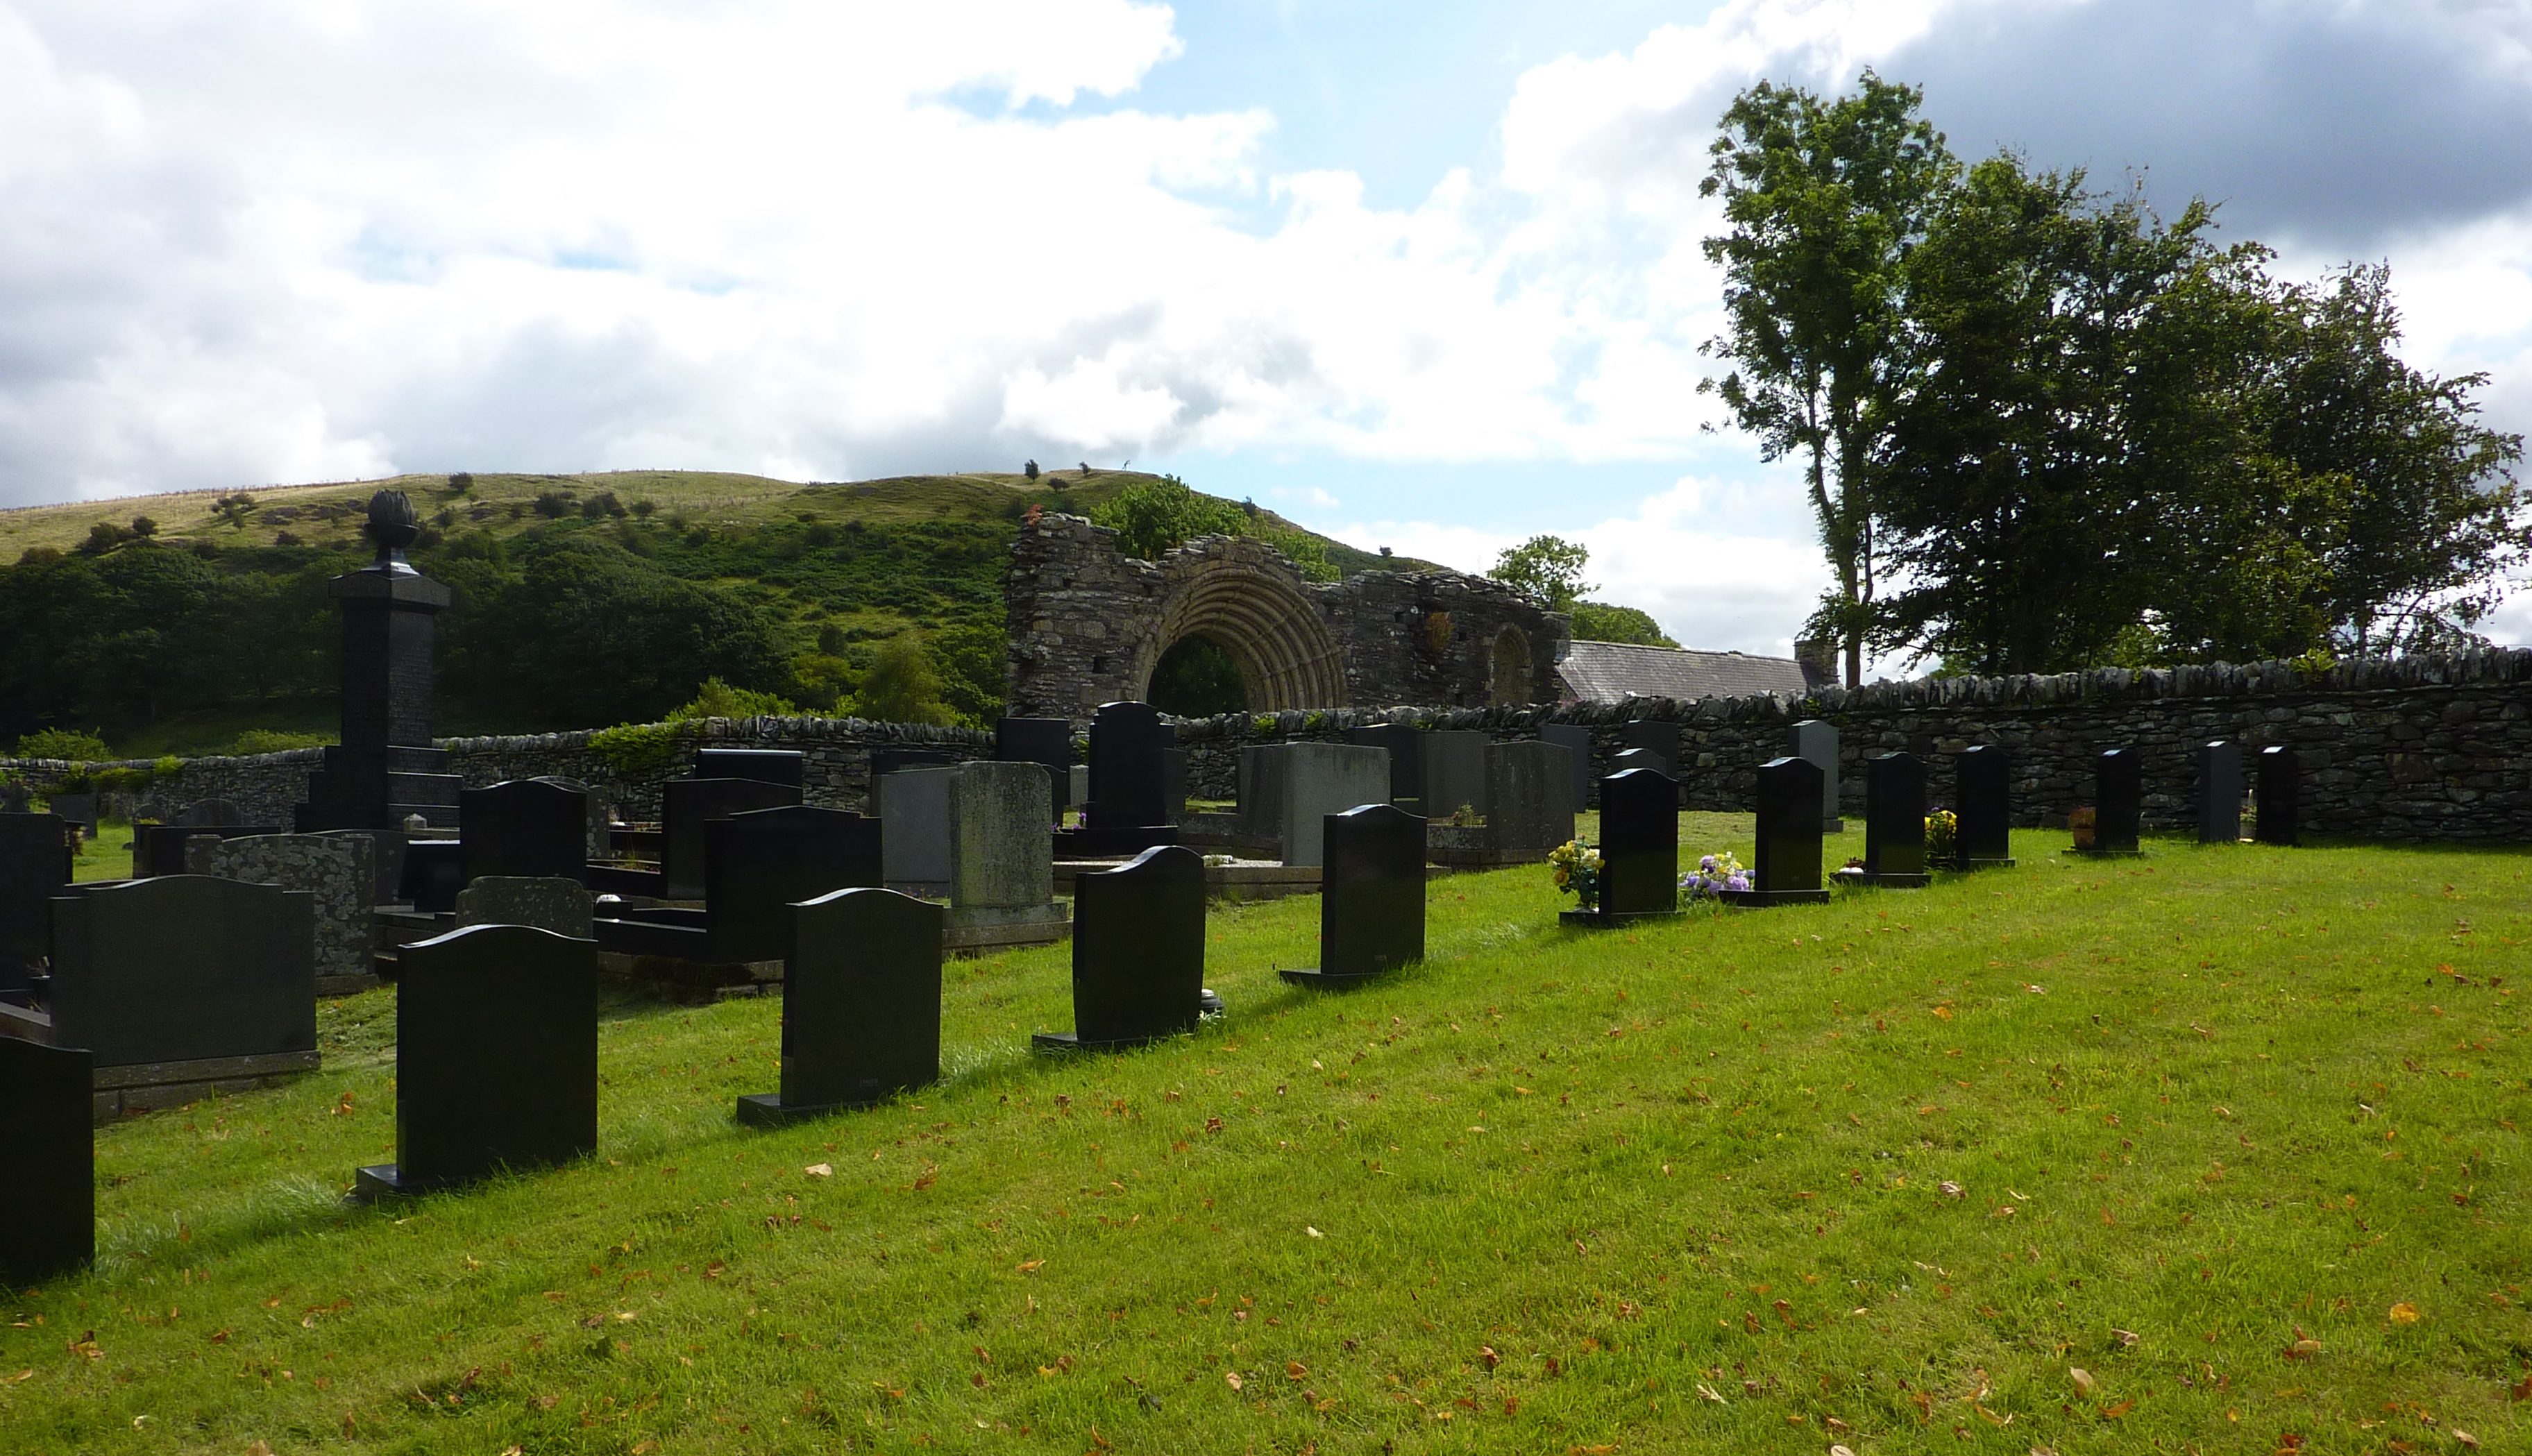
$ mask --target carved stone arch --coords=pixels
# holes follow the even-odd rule
[[[1514,705],[1529,703],[1532,693],[1533,664],[1528,636],[1516,625],[1506,624],[1497,633],[1491,648],[1489,700],[1496,705]]]
[[[1161,608],[1157,629],[1147,638],[1134,670],[1135,697],[1144,696],[1162,655],[1185,638],[1203,636],[1224,647],[1240,672],[1251,712],[1347,706],[1344,654],[1312,602],[1308,588],[1291,562],[1263,543],[1249,538],[1211,537],[1191,542],[1161,561]]]

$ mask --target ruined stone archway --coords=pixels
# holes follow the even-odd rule
[[[1161,561],[1161,608],[1157,628],[1145,641],[1133,673],[1136,697],[1143,696],[1163,653],[1187,637],[1204,636],[1225,648],[1239,670],[1252,712],[1347,706],[1343,653],[1304,591],[1302,580],[1289,560],[1262,542],[1248,538],[1214,537],[1190,543]]]
[[[1490,702],[1497,705],[1517,705],[1530,702],[1533,666],[1527,637],[1518,628],[1508,624],[1497,633],[1491,652]]]

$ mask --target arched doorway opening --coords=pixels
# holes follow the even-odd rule
[[[1192,641],[1202,638],[1229,659],[1240,681],[1244,703],[1236,711],[1268,712],[1347,705],[1344,658],[1290,562],[1263,543],[1247,538],[1209,538],[1180,549],[1161,564],[1165,590],[1159,627],[1140,674],[1144,699],[1153,702],[1162,663]],[[1186,648],[1189,660],[1209,656],[1205,648]]]
[[[1165,712],[1184,718],[1202,718],[1248,711],[1247,687],[1238,664],[1228,648],[1207,635],[1185,636],[1163,653],[1154,670],[1145,700]]]
[[[1525,635],[1515,627],[1506,626],[1497,633],[1491,652],[1490,701],[1494,704],[1526,704],[1530,699],[1532,669],[1530,651]]]

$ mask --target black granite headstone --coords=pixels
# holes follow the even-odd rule
[[[1720,898],[1727,903],[1745,907],[1826,903],[1829,898],[1821,877],[1823,776],[1818,764],[1802,757],[1781,757],[1762,764],[1756,772],[1756,836],[1752,891],[1722,891]]]
[[[309,892],[203,876],[182,875],[141,880],[80,884],[53,901],[53,956],[49,997],[55,1044],[86,1047],[100,1067],[225,1059],[302,1056],[313,1067],[316,1053],[315,897]]]
[[[37,965],[50,952],[51,900],[73,881],[74,867],[70,823],[53,814],[0,813],[0,993],[25,990]]]
[[[1040,1048],[1119,1049],[1192,1030],[1202,1015],[1206,893],[1202,857],[1182,846],[1153,846],[1119,868],[1075,877],[1072,981],[1076,1028],[1072,1033],[1039,1033],[1032,1040]]]
[[[843,891],[882,885],[882,824],[849,811],[792,806],[736,813],[707,826],[706,900],[716,945],[715,959],[736,961],[775,960],[786,954],[792,931],[790,906]]]
[[[1678,913],[1678,784],[1668,776],[1650,767],[1628,767],[1603,779],[1599,785],[1601,868],[1596,909],[1566,911],[1559,917],[1566,925],[1611,926],[1639,919]],[[1632,753],[1656,758],[1652,750],[1637,748],[1616,755],[1623,761]]]
[[[694,779],[669,781],[664,786],[662,899],[699,899],[704,897],[708,823],[752,810],[800,805],[802,794],[798,787],[741,779]]]
[[[2133,750],[2110,748],[2096,758],[2096,817],[2094,843],[2091,848],[2075,851],[2095,856],[2129,856],[2143,853],[2139,846],[2142,806],[2141,760]]]
[[[94,1255],[93,1058],[88,1051],[0,1037],[0,1109],[6,1109],[6,1135],[0,1135],[0,1287],[26,1288],[89,1265]]]
[[[1282,813],[1284,805],[1283,777],[1290,763],[1284,744],[1248,745],[1240,748],[1237,788],[1237,833],[1241,841],[1280,843],[1283,837]]]
[[[1410,725],[1383,724],[1355,728],[1349,730],[1349,741],[1357,745],[1381,747],[1389,751],[1391,802],[1412,816],[1424,812],[1421,797],[1423,779],[1421,730]]]
[[[1090,801],[1085,807],[1085,824],[1093,829],[1130,829],[1176,823],[1177,817],[1168,803],[1166,752],[1175,745],[1175,728],[1161,721],[1160,711],[1145,702],[1114,702],[1097,708],[1089,733]]]
[[[1162,750],[1162,788],[1163,824],[1178,826],[1184,816],[1191,771],[1191,756],[1186,750],[1170,747]]]
[[[693,777],[699,779],[722,778],[743,779],[786,786],[796,789],[805,788],[806,754],[798,750],[752,749],[707,747],[698,749]]]
[[[1645,749],[1655,756],[1658,770],[1676,782],[1682,778],[1680,771],[1681,728],[1677,724],[1637,720],[1617,726],[1617,740],[1624,749]]]
[[[365,1195],[417,1193],[519,1170],[558,1165],[595,1152],[598,1140],[597,944],[520,925],[478,925],[404,947],[397,992],[397,1162],[359,1169],[357,1188]]]
[[[490,876],[525,878],[582,878],[588,864],[589,795],[544,780],[514,780],[461,792],[459,810],[464,882]]]
[[[2011,867],[2011,768],[2007,750],[1997,745],[1979,745],[1960,751],[1954,758],[1957,827],[1954,846],[1959,868],[1966,870]]]
[[[1071,724],[1066,720],[1006,717],[997,723],[995,759],[1007,762],[1033,762],[1043,765],[1049,773],[1055,821],[1060,823],[1070,804],[1070,768],[1073,756]]]
[[[788,907],[792,922],[784,968],[779,1091],[740,1097],[736,1117],[750,1126],[769,1126],[882,1100],[938,1080],[940,1069],[944,907],[882,888],[845,889]]]
[[[1389,804],[1373,804],[1324,816],[1320,964],[1314,968],[1281,970],[1281,977],[1293,983],[1322,985],[1354,981],[1423,960],[1425,938],[1425,820]]]
[[[2300,765],[2295,748],[2273,744],[2261,750],[2258,757],[2256,839],[2259,844],[2294,846],[2300,843]]]
[[[465,888],[464,845],[459,840],[415,840],[407,842],[400,866],[396,899],[411,903],[417,912],[434,914],[453,912],[457,894]]]
[[[2227,739],[2204,743],[2197,753],[2196,818],[2198,841],[2202,844],[2235,844],[2241,840],[2241,813],[2244,785],[2240,745]]]
[[[1668,762],[1653,749],[1641,747],[1628,747],[1618,751],[1610,758],[1611,778],[1620,773],[1640,770],[1659,773],[1671,778]]]
[[[1597,786],[1597,777],[1593,772],[1593,744],[1590,728],[1575,725],[1545,725],[1539,728],[1539,739],[1566,747],[1573,756],[1574,790],[1572,799],[1579,812],[1597,803],[1593,796]]]
[[[1868,883],[1895,889],[1921,888],[1930,883],[1926,847],[1927,774],[1924,762],[1911,753],[1884,754],[1867,762],[1867,830],[1864,867],[1859,878]]]
[[[232,824],[214,827],[152,824],[136,826],[134,844],[134,878],[145,878],[185,873],[185,843],[191,836],[210,836],[225,839],[277,835],[287,832],[278,826],[248,826]]]

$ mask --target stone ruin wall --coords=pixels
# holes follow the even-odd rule
[[[1063,717],[1084,726],[1099,703],[1141,698],[1161,654],[1186,636],[1209,636],[1231,651],[1260,711],[1351,705],[1419,704],[1470,709],[1497,700],[1498,653],[1519,664],[1504,685],[1522,702],[1553,703],[1559,695],[1554,670],[1570,639],[1568,620],[1490,579],[1452,573],[1362,572],[1335,583],[1308,582],[1271,547],[1247,538],[1209,537],[1190,542],[1156,563],[1125,556],[1115,547],[1116,533],[1076,516],[1049,515],[1018,533],[1006,578],[1007,701],[1014,716]]]
[[[1748,811],[1757,764],[1782,752],[1791,723],[1813,716],[1840,726],[1846,812],[1862,814],[1862,760],[1897,748],[1929,755],[1932,802],[1950,797],[1949,753],[1977,742],[1999,742],[2013,753],[2018,823],[2055,826],[2091,795],[2091,757],[2107,746],[2131,745],[2143,757],[2147,824],[2175,830],[2191,824],[2196,745],[2228,736],[2252,749],[2281,742],[2297,747],[2305,773],[2304,824],[2311,832],[2376,841],[2532,842],[2532,649],[2492,649],[2463,654],[2345,663],[2314,677],[2281,664],[1884,684],[1796,698],[1641,700],[1616,705],[1296,711],[1181,722],[1196,795],[1229,799],[1239,748],[1257,743],[1341,740],[1351,726],[1399,721],[1523,739],[1549,722],[1597,728],[1596,770],[1618,749],[1618,726],[1638,718],[1681,724],[1690,802],[1698,810]],[[818,719],[707,721],[700,739],[681,744],[671,774],[687,772],[695,743],[808,750],[812,803],[861,808],[873,747],[944,747],[977,758],[991,754],[991,735],[973,730]],[[658,785],[621,783],[588,748],[588,731],[535,736],[440,740],[470,786],[543,773],[582,779],[636,818],[657,817]],[[315,749],[255,757],[196,759],[160,794],[177,805],[209,796],[238,799],[251,819],[285,824],[319,757]],[[10,761],[38,784],[69,771],[67,763]]]

